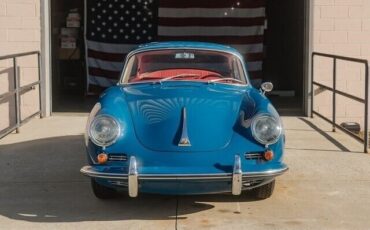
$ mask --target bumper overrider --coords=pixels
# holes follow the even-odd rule
[[[83,175],[93,178],[100,179],[115,180],[120,181],[120,185],[127,186],[129,197],[137,197],[139,192],[139,182],[144,181],[193,181],[208,182],[221,180],[223,181],[231,181],[231,187],[230,189],[233,195],[240,195],[243,190],[249,190],[261,186],[270,182],[277,176],[281,175],[288,170],[287,166],[277,169],[260,172],[242,172],[241,159],[239,155],[236,155],[234,160],[233,173],[224,173],[202,174],[139,174],[136,158],[132,155],[130,158],[128,174],[104,172],[98,171],[92,166],[83,166],[80,171]]]

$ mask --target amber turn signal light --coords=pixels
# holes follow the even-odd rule
[[[105,164],[108,160],[108,155],[104,153],[100,153],[97,157],[97,160],[99,164]]]
[[[273,151],[271,150],[266,150],[264,154],[264,156],[265,160],[270,161],[273,159],[274,155]]]

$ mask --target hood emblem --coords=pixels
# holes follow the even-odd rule
[[[182,132],[180,140],[178,144],[178,146],[184,147],[188,147],[192,145],[191,144],[188,136],[187,125],[187,115],[185,106],[182,110]]]

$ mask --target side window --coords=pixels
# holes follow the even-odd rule
[[[234,57],[232,60],[232,68],[233,76],[235,79],[242,80],[240,77],[238,64],[236,63],[238,62]]]
[[[240,60],[235,61],[237,62],[238,70],[240,78],[240,80],[244,82],[245,83],[247,83],[247,81],[244,71],[243,67]]]
[[[127,64],[125,68],[125,72],[123,73],[123,77],[121,81],[123,83],[128,83],[131,78],[135,77],[137,70],[137,60],[136,56],[132,56],[134,57],[131,57]]]

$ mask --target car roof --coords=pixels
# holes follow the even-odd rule
[[[142,52],[151,50],[166,49],[195,49],[208,50],[212,50],[226,52],[231,53],[238,56],[242,58],[242,56],[236,49],[229,46],[215,43],[200,42],[178,41],[170,41],[166,42],[153,42],[140,45],[138,48],[133,51],[134,52]]]

